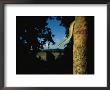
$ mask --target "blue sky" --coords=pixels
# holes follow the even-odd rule
[[[66,32],[66,28],[65,27],[60,25],[61,24],[61,20],[57,20],[55,16],[51,16],[51,20],[49,17],[46,22],[47,22],[47,26],[46,27],[50,28],[52,32],[53,36],[54,35],[53,39],[55,43],[53,46],[52,42],[49,47],[51,47],[49,49],[55,49],[59,48],[60,49],[64,49],[64,44],[63,44],[59,47],[58,45],[63,41],[64,41],[66,37],[65,32]],[[26,39],[23,39],[23,36],[20,36],[19,39],[23,41],[24,44],[27,44],[28,43]],[[43,47],[45,48],[43,49],[48,49],[48,43],[47,41],[46,43]],[[25,30],[25,34],[27,32],[26,28]],[[40,38],[41,42],[43,39]],[[32,50],[32,45],[31,48]],[[39,39],[39,38],[38,37],[38,39]]]
[[[56,17],[52,17],[52,19],[48,18],[47,23],[48,23],[47,27],[49,27],[54,35],[55,35],[53,38],[54,42],[55,40],[55,45],[50,44],[52,45],[50,45],[50,49],[55,48],[53,49],[57,48],[63,49],[64,47],[64,45],[63,45],[59,47],[58,46],[58,44],[62,42],[65,38],[66,35],[65,34],[66,28],[65,27],[60,25],[61,21],[56,19]],[[46,46],[43,48],[47,49],[47,43]]]

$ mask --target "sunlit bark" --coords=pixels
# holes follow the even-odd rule
[[[87,54],[86,56],[87,52],[86,49],[87,51],[87,38],[88,34],[87,29],[87,24],[86,17],[82,16],[76,16],[75,19],[75,24],[73,28],[73,43],[74,41],[73,48],[73,74],[85,74],[86,73],[87,63],[86,58],[87,60]]]

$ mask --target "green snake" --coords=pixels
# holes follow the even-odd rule
[[[58,47],[62,46],[63,44],[67,44],[70,40],[72,38],[73,32],[73,28],[75,24],[75,21],[73,21],[70,25],[69,29],[69,33],[65,40],[59,44],[58,43]]]

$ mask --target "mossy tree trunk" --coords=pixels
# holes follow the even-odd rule
[[[86,17],[82,16],[76,16],[75,19],[75,24],[73,28],[74,32],[73,30],[73,41],[74,39],[73,43],[74,41],[73,48],[73,74],[86,74],[87,63],[86,59],[87,61],[87,39],[88,33],[87,24]]]

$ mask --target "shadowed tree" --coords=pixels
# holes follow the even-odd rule
[[[50,17],[45,16],[47,17],[37,16],[17,16],[16,19],[16,48],[17,46],[16,55],[17,55],[16,60],[17,73],[19,74],[22,73],[22,74],[25,73],[36,73],[36,72],[37,71],[40,71],[38,70],[35,70],[35,68],[38,69],[38,67],[35,62],[34,62],[36,58],[35,57],[38,51],[42,50],[43,48],[44,50],[44,46],[46,43],[47,42],[54,44],[56,43],[53,40],[53,36],[54,36],[51,31],[50,28],[45,27],[47,26],[46,20]],[[38,73],[40,72],[37,72]]]
[[[64,70],[66,70],[63,72],[72,74],[73,72],[73,50],[72,52],[73,48],[73,38],[71,37],[71,38],[67,40],[67,39],[61,42],[58,46],[62,45],[65,45],[64,52],[64,60],[63,60],[65,64],[64,66]],[[75,20],[73,19],[76,17],[72,16],[67,16],[69,17],[65,16],[61,16],[63,17],[57,17],[57,20],[61,20],[61,25],[65,27],[66,29],[66,33],[65,31],[66,37],[67,37],[71,36],[69,34],[69,31],[70,23]],[[63,44],[63,43],[64,43],[65,44]]]

